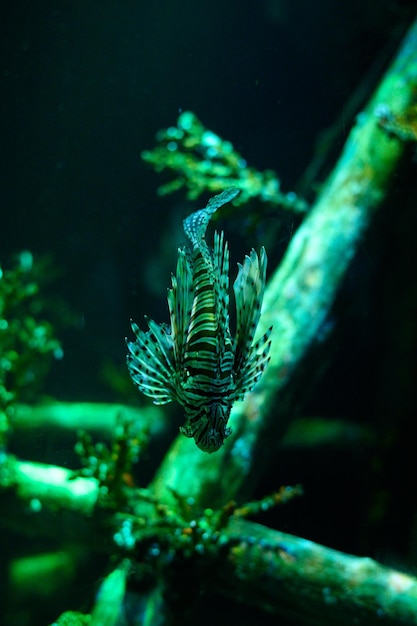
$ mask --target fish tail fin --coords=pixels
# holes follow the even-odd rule
[[[235,187],[230,187],[210,199],[206,207],[192,214],[183,221],[185,234],[190,240],[194,248],[201,248],[209,221],[218,208],[234,199],[241,191]]]

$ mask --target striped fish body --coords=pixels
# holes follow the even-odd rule
[[[194,288],[195,289],[184,353],[184,365],[187,377],[184,387],[183,405],[185,410],[186,424],[181,429],[182,433],[195,439],[198,446],[204,451],[212,452],[221,447],[230,430],[227,426],[235,390],[233,371],[234,356],[233,345],[229,327],[228,308],[228,282],[229,254],[223,236],[215,235],[214,252],[209,250],[204,239],[207,224],[206,219],[212,215],[204,210],[190,216],[184,223],[185,231],[193,245],[192,256],[192,269]]]
[[[171,323],[169,327],[148,320],[149,331],[145,332],[132,324],[137,341],[127,343],[129,350],[127,361],[132,379],[141,391],[160,404],[176,399],[185,409],[185,425],[179,429],[184,435],[194,438],[200,450],[211,453],[219,449],[231,431],[227,424],[234,401],[242,398],[256,384],[268,362],[271,329],[254,345],[253,340],[259,319],[265,283],[266,255],[262,248],[260,257],[253,251],[240,266],[234,288],[237,310],[237,335],[232,339],[229,326],[229,252],[223,233],[214,235],[214,249],[210,250],[205,240],[206,228],[213,214],[219,207],[233,199],[240,192],[235,188],[230,188],[210,200],[206,208],[194,213],[184,221],[184,229],[192,247],[190,255],[183,249],[179,250],[176,276],[172,278],[172,289],[167,290]]]

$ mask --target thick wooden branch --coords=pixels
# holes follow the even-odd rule
[[[152,435],[159,434],[163,428],[165,421],[164,412],[158,407],[152,405],[145,408],[138,408],[120,404],[84,402],[68,402],[50,401],[35,406],[20,404],[14,406],[10,418],[10,423],[15,431],[29,431],[40,428],[68,430],[73,433],[79,429],[85,430],[102,436],[109,437],[113,436],[118,420],[122,420],[134,422],[138,431],[147,431]]]
[[[219,593],[229,595],[236,600],[274,613],[282,617],[293,617],[295,622],[313,626],[317,624],[364,625],[394,626],[417,624],[417,579],[406,574],[383,566],[371,559],[349,555],[297,537],[231,515],[216,541],[208,540],[204,547],[212,585]],[[0,466],[0,499],[2,503],[2,524],[28,534],[32,533],[62,542],[75,539],[89,551],[94,550],[115,553],[119,549],[113,537],[124,519],[119,512],[101,507],[98,482],[93,479],[79,478],[72,480],[70,473],[62,468],[20,461],[9,456]],[[133,490],[131,498],[135,500],[136,518],[141,517],[143,521],[134,534],[131,549],[122,551],[133,563],[138,555],[146,554],[146,547],[141,547],[141,543],[163,546],[179,537],[176,550],[180,556],[182,531],[155,515],[155,507]],[[201,548],[195,552],[187,546],[186,556],[191,572],[194,565],[200,576],[204,573],[201,558]],[[162,600],[161,591],[157,584],[148,599],[150,613]],[[122,604],[120,593],[116,603]],[[105,602],[101,602],[102,610],[106,610]],[[219,564],[213,569],[213,560]]]
[[[381,626],[395,626],[417,624],[417,580],[408,574],[385,567],[370,558],[349,555],[301,538],[276,531],[244,520],[232,519],[227,532],[234,546],[229,552],[224,566],[217,569],[218,577],[217,585],[219,590],[242,602],[261,607],[282,617],[292,617],[295,623],[310,626],[322,624]]]

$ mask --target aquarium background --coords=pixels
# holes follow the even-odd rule
[[[1,166],[0,171],[0,261],[6,267],[20,250],[52,257],[55,274],[45,293],[65,304],[56,325],[64,356],[54,362],[41,394],[61,400],[144,403],[125,372],[125,336],[130,334],[130,318],[140,323],[145,313],[157,321],[167,321],[166,289],[175,266],[178,246],[183,244],[182,219],[205,203],[209,195],[191,203],[182,191],[160,198],[156,189],[167,177],[154,172],[141,158],[141,151],[154,147],[157,130],[174,125],[180,112],[191,110],[212,130],[232,143],[253,167],[276,170],[285,191],[295,190],[312,202],[336,159],[355,118],[389,62],[413,16],[412,3],[351,0],[318,2],[274,0],[151,2],[132,1],[66,2],[2,2],[0,17]],[[361,245],[328,322],[332,337],[302,411],[304,416],[345,419],[369,429],[371,443],[348,441],[342,447],[302,450],[289,444],[256,490],[258,498],[283,484],[303,483],[305,496],[287,508],[261,516],[258,521],[347,552],[371,556],[390,566],[415,571],[416,525],[415,489],[416,347],[416,156],[412,149],[384,209]],[[299,215],[277,210],[249,229],[250,205],[217,222],[227,233],[232,248],[232,269],[251,247],[260,248],[272,224],[279,235],[267,244],[270,272],[276,267],[301,219]],[[71,442],[56,441],[49,432],[39,432],[33,442],[14,441],[14,451],[20,455],[66,466],[74,462]],[[36,611],[30,625],[51,622],[61,610],[80,607],[86,585],[94,585],[95,571],[83,572],[82,589],[70,587],[67,606],[55,605]],[[181,408],[172,407],[172,424],[145,461],[145,476],[149,480],[182,421]],[[231,604],[224,609],[235,611],[242,623],[262,619],[266,625],[275,619]],[[0,538],[8,547],[7,554],[36,550],[36,537],[17,546],[17,536]],[[316,177],[307,188],[303,176],[319,148],[325,155]],[[199,623],[208,623],[219,607],[223,600],[207,601]],[[328,144],[319,142],[329,128]]]

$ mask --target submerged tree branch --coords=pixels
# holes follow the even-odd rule
[[[294,617],[307,626],[328,623],[391,626],[417,623],[417,580],[411,576],[383,566],[368,558],[351,556],[304,539],[274,530],[241,518],[238,509],[225,518],[223,527],[217,531],[206,527],[204,532],[212,537],[205,542],[197,533],[195,540],[200,542],[200,550],[193,551],[190,525],[183,520],[184,526],[174,524],[171,516],[161,516],[140,490],[133,490],[130,495],[136,510],[135,518],[143,521],[135,530],[132,525],[132,545],[124,544],[120,553],[139,563],[149,559],[146,546],[161,554],[160,571],[157,565],[159,556],[155,556],[155,569],[161,572],[175,567],[176,559],[188,561],[187,571],[195,571],[196,579],[205,575],[203,553],[206,560],[213,589],[243,602],[282,616]],[[75,537],[88,542],[94,530],[94,543],[89,548],[113,554],[119,550],[114,538],[118,528],[120,533],[122,514],[106,506],[105,499],[100,502],[99,485],[95,479],[78,478],[72,481],[70,473],[58,467],[19,461],[9,456],[0,470],[0,492],[8,491],[13,496],[2,509],[2,524],[25,532],[56,539],[65,543]],[[154,616],[147,623],[156,623],[155,609],[164,599],[157,577],[153,591],[145,594],[149,615]],[[100,596],[93,614],[112,609],[116,614],[123,605],[123,595],[119,593],[113,602]],[[165,563],[164,549],[171,542],[176,548],[170,564]]]
[[[91,402],[66,402],[53,401],[33,406],[24,404],[16,404],[11,412],[10,424],[14,430],[22,430],[27,431],[40,428],[68,430],[72,432],[81,429],[107,437],[112,436],[119,420],[127,421],[135,423],[136,430],[149,432],[150,435],[158,434],[163,430],[165,422],[164,412],[157,406],[138,408],[120,404],[97,403]]]
[[[218,587],[223,592],[246,603],[254,604],[279,615],[293,617],[296,623],[311,626],[322,624],[337,624],[341,626],[353,624],[382,625],[417,624],[417,580],[411,576],[384,566],[369,558],[349,555],[301,538],[279,532],[245,520],[232,519],[228,531],[234,545],[227,557],[224,567],[218,569]]]

